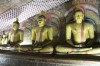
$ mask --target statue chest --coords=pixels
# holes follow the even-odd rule
[[[80,26],[73,26],[72,28],[72,32],[75,33],[80,33],[82,29],[85,29]]]
[[[78,26],[73,26],[72,29],[72,33],[77,34],[84,34],[88,32],[88,28],[85,26],[80,26],[82,25]]]
[[[16,41],[20,39],[20,32],[18,32],[12,31],[11,34],[11,41]]]
[[[48,39],[48,31],[45,27],[44,29],[38,29],[36,32],[36,40],[39,41],[45,41],[43,40]]]

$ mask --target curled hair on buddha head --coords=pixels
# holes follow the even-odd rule
[[[81,4],[79,4],[75,6],[74,14],[77,12],[82,12],[85,16],[85,9],[81,6],[79,5]]]
[[[19,25],[18,18],[17,19],[15,22],[12,23],[15,23]]]
[[[45,19],[47,18],[43,15],[39,15],[41,16],[38,16],[38,19],[44,18]]]
[[[85,18],[85,14],[83,10],[76,8],[74,11],[74,16],[76,12],[82,12]]]
[[[74,12],[74,16],[76,12],[82,12],[84,15],[84,12],[83,11],[78,9],[79,10],[75,10]]]

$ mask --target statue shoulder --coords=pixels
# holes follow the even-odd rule
[[[86,26],[90,27],[94,27],[93,24],[89,23],[85,23]]]
[[[76,24],[74,23],[69,23],[71,24],[67,24],[66,27],[67,28],[69,28],[70,26],[70,28]]]
[[[22,34],[24,34],[24,31],[20,29],[17,31]]]
[[[21,32],[25,32],[23,30],[20,29],[17,31]]]
[[[48,26],[49,30],[53,30],[53,27],[49,27]]]
[[[43,28],[49,32],[51,31],[52,32],[53,31],[53,27],[51,26],[46,26]]]
[[[36,31],[38,28],[39,27],[36,27],[32,28],[32,31]]]
[[[46,29],[53,29],[53,27],[51,26],[45,26]]]
[[[88,27],[90,29],[95,30],[94,25],[90,23],[85,23],[85,27]]]

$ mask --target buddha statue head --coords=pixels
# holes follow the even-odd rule
[[[80,10],[76,10],[74,13],[74,18],[76,23],[82,23],[84,19],[84,13]]]
[[[43,27],[45,25],[46,21],[46,17],[44,15],[40,15],[37,20],[38,24],[39,27]]]
[[[19,28],[19,23],[17,19],[14,23],[13,21],[13,30],[18,30]]]

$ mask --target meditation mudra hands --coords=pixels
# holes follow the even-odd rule
[[[14,47],[19,47],[20,46],[19,43],[21,41],[18,41],[14,42],[8,42],[9,46],[13,47],[16,46]]]

